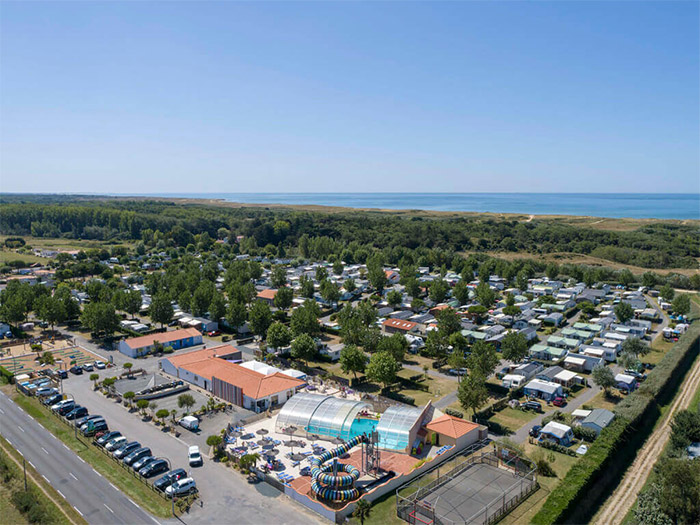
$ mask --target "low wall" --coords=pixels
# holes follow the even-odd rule
[[[189,390],[189,385],[181,385],[181,386],[170,389],[143,395],[138,395],[134,397],[134,400],[137,401],[141,399],[155,399],[172,395],[185,391]]]

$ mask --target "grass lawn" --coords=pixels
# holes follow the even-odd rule
[[[0,516],[2,516],[2,522],[4,523],[16,525],[24,525],[29,523],[11,502],[10,498],[12,493],[7,485],[0,483]]]
[[[428,375],[426,379],[424,379],[418,383],[408,382],[408,378],[419,373],[413,370],[407,369],[402,369],[397,376],[406,380],[401,383],[400,392],[414,398],[417,407],[424,405],[430,400],[435,401],[456,390],[458,386],[456,381],[448,379]],[[412,384],[418,384],[427,385],[429,390],[428,392],[423,391],[412,387]]]
[[[20,260],[30,264],[37,262],[44,264],[48,263],[49,259],[36,256],[32,254],[25,254],[17,253],[13,251],[3,249],[0,253],[0,263],[8,263],[14,261]]]
[[[28,398],[12,389],[7,389],[6,393],[12,397],[15,402],[49,431],[62,441],[106,478],[131,498],[144,509],[159,517],[171,517],[171,504],[156,493],[142,481],[127,473],[111,458],[107,456],[88,443],[85,438],[75,439],[73,429],[54,416],[34,398]]]
[[[509,429],[512,432],[514,432],[538,415],[534,412],[514,409],[507,407],[502,410],[494,414],[489,420]]]
[[[27,246],[32,248],[45,249],[70,250],[83,250],[91,248],[99,248],[111,246],[131,246],[136,243],[132,241],[104,241],[58,238],[49,238],[26,236],[21,236],[25,241]],[[0,244],[4,244],[5,239],[9,236],[4,235],[0,235]]]
[[[624,397],[624,396],[616,392],[612,392],[611,397],[606,397],[603,391],[601,391],[588,402],[585,406],[591,406],[597,408],[606,409],[612,411],[615,407]]]

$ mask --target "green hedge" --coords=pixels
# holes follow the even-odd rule
[[[4,367],[0,366],[0,376],[1,376],[6,379],[8,383],[12,383],[14,377],[12,373]]]
[[[387,398],[393,399],[410,405],[415,405],[415,400],[413,397],[405,395],[399,392],[389,391],[383,394]]]
[[[449,408],[446,408],[444,411],[445,414],[463,419],[465,417],[464,416],[463,412]]]
[[[587,452],[569,471],[565,477],[551,493],[540,510],[533,518],[532,523],[539,525],[572,522],[586,522],[599,506],[601,497],[617,483],[621,475],[633,460],[638,449],[651,431],[660,414],[658,407],[675,394],[676,388],[695,358],[700,347],[700,322],[696,322],[666,354],[661,361],[649,374],[643,385],[615,407],[616,418],[600,435]]]

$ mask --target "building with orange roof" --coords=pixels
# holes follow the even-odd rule
[[[256,298],[263,301],[267,302],[271,306],[273,305],[275,297],[277,293],[277,289],[266,289],[261,291],[257,294]]]
[[[394,270],[385,270],[385,275],[388,283],[391,284],[395,284],[399,282],[400,278],[400,276],[398,272]]]
[[[455,446],[457,449],[461,449],[479,441],[487,436],[487,429],[480,425],[460,418],[445,414],[433,420],[424,426],[427,432],[426,440],[434,445],[444,446],[449,445]]]
[[[391,318],[387,319],[382,323],[384,332],[388,334],[399,333],[405,334],[417,331],[418,327],[418,323],[411,321]]]
[[[242,361],[242,351],[229,344],[223,344],[213,347],[200,349],[177,355],[171,355],[160,360],[159,364],[162,371],[172,376],[188,381],[208,390],[210,385],[204,384],[204,379],[200,377],[196,379],[189,371],[187,367],[193,365],[210,360],[216,357],[229,361],[238,362]]]
[[[169,346],[176,350],[200,344],[202,344],[202,334],[197,330],[192,328],[178,330],[165,332],[126,339],[119,342],[118,349],[120,352],[132,358],[144,355],[152,351],[157,343],[165,346]]]

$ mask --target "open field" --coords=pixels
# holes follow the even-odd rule
[[[35,263],[46,264],[51,259],[36,256],[32,254],[18,253],[14,251],[7,249],[3,248],[0,252],[0,264],[10,263],[14,261],[21,261],[32,264]]]
[[[84,250],[92,248],[99,248],[111,246],[128,246],[134,244],[132,241],[110,241],[88,240],[77,239],[55,238],[50,238],[27,236],[21,236],[26,242],[26,247],[41,249],[72,250]],[[0,244],[3,244],[8,235],[0,235]],[[22,253],[18,255],[24,256]]]
[[[536,414],[530,411],[526,411],[507,407],[502,410],[495,413],[489,420],[489,421],[497,423],[513,432],[514,432],[534,418]]]

